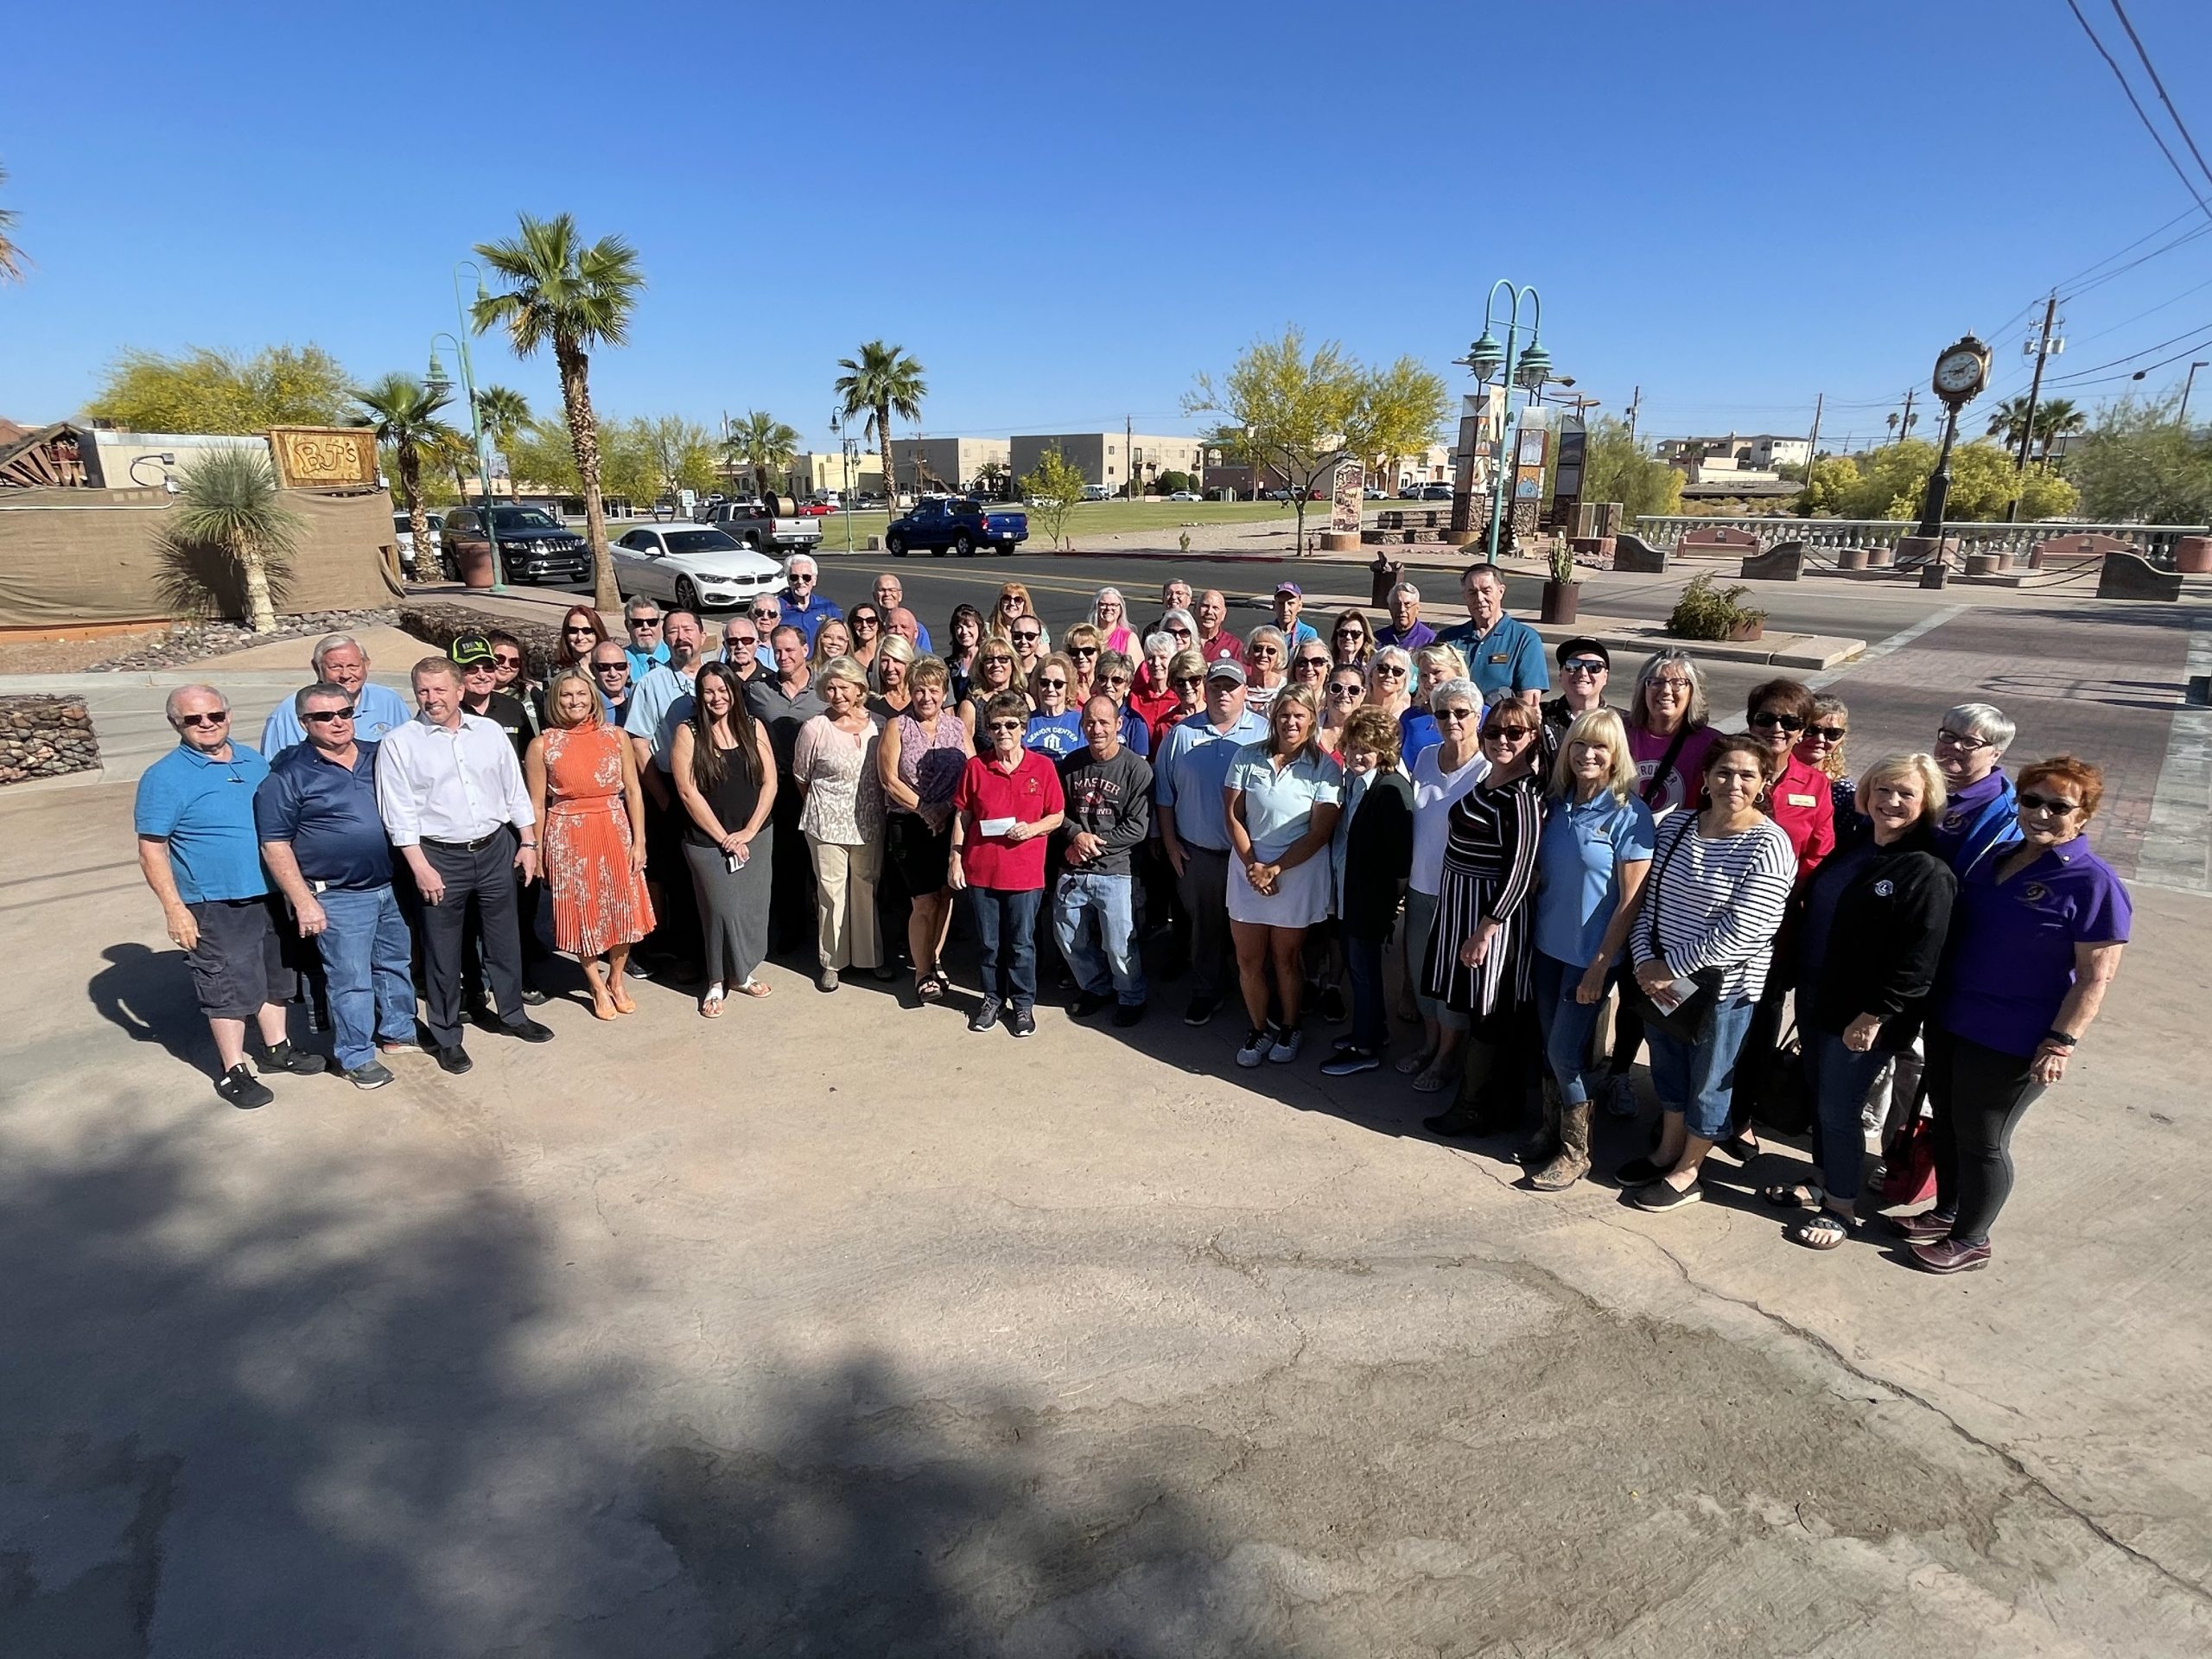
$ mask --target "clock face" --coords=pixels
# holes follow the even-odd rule
[[[1948,354],[1938,361],[1934,374],[1935,385],[1940,391],[1955,394],[1967,393],[1977,388],[1983,372],[1981,359],[1976,353],[1958,351]]]

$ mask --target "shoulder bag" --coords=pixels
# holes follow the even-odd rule
[[[1697,969],[1689,976],[1694,991],[1670,1007],[1663,1008],[1644,991],[1632,970],[1623,977],[1623,1005],[1639,1017],[1648,1029],[1660,1030],[1675,1040],[1693,1047],[1710,1039],[1724,970],[1717,966]],[[1680,826],[1645,887],[1647,902],[1643,912],[1647,943],[1652,959],[1663,961],[1656,916],[1661,879],[1685,836],[1694,833],[1695,812],[1687,810],[1674,816]]]

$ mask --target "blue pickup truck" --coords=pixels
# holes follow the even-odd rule
[[[1020,512],[991,512],[976,499],[935,498],[923,500],[912,512],[889,523],[884,544],[894,557],[904,557],[910,550],[926,550],[941,558],[949,551],[969,557],[979,550],[994,550],[1010,556],[1028,535],[1027,515]]]

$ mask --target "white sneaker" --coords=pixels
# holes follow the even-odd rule
[[[1287,1031],[1279,1028],[1275,1031],[1274,1042],[1268,1053],[1267,1058],[1274,1063],[1283,1064],[1290,1063],[1297,1058],[1301,1046],[1302,1028],[1294,1027]]]
[[[1236,1056],[1236,1063],[1242,1068],[1251,1069],[1258,1067],[1272,1048],[1274,1038],[1269,1029],[1264,1027],[1251,1028]]]

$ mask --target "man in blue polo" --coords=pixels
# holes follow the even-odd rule
[[[1539,715],[1541,694],[1550,687],[1541,638],[1532,627],[1504,613],[1505,586],[1503,575],[1492,565],[1475,563],[1464,574],[1462,586],[1470,621],[1440,632],[1435,643],[1457,648],[1467,665],[1470,677],[1484,694],[1485,706],[1492,706],[1507,696],[1519,697],[1532,717]]]
[[[327,681],[304,689],[292,701],[308,738],[277,757],[255,792],[254,809],[263,858],[289,906],[298,935],[319,950],[327,976],[337,1065],[358,1089],[374,1090],[392,1081],[378,1055],[407,1051],[416,1040],[416,1005],[410,978],[411,937],[392,887],[392,855],[378,808],[374,780],[378,743],[357,739],[358,709],[344,685]]]
[[[178,747],[150,766],[139,780],[133,810],[142,874],[162,907],[168,938],[185,951],[199,1007],[207,1020],[219,1060],[215,1092],[233,1107],[251,1110],[275,1098],[246,1061],[246,1026],[252,1021],[262,1044],[254,1059],[261,1073],[313,1074],[325,1070],[322,1056],[293,1049],[287,1037],[285,1005],[294,976],[283,964],[255,824],[253,794],[270,769],[257,751],[232,739],[228,699],[212,685],[180,686],[167,698],[166,716],[180,739]]]
[[[1267,721],[1246,708],[1247,676],[1242,664],[1226,658],[1207,665],[1205,709],[1169,731],[1154,769],[1154,798],[1163,849],[1176,875],[1179,900],[1191,920],[1193,994],[1184,1017],[1194,1027],[1209,1021],[1234,982],[1230,923],[1225,904],[1231,856],[1224,798],[1225,775],[1240,748],[1267,736]]]
[[[843,615],[839,607],[819,592],[818,563],[809,554],[793,554],[785,565],[786,588],[779,596],[780,624],[798,627],[804,636],[810,654],[812,651],[817,635],[824,621]]]
[[[398,692],[368,680],[370,661],[359,643],[350,634],[333,633],[318,641],[310,657],[315,682],[339,684],[355,707],[355,727],[359,740],[374,742],[413,716],[405,699]],[[282,753],[308,738],[294,707],[297,698],[287,698],[272,709],[264,724],[261,753],[272,764]]]

